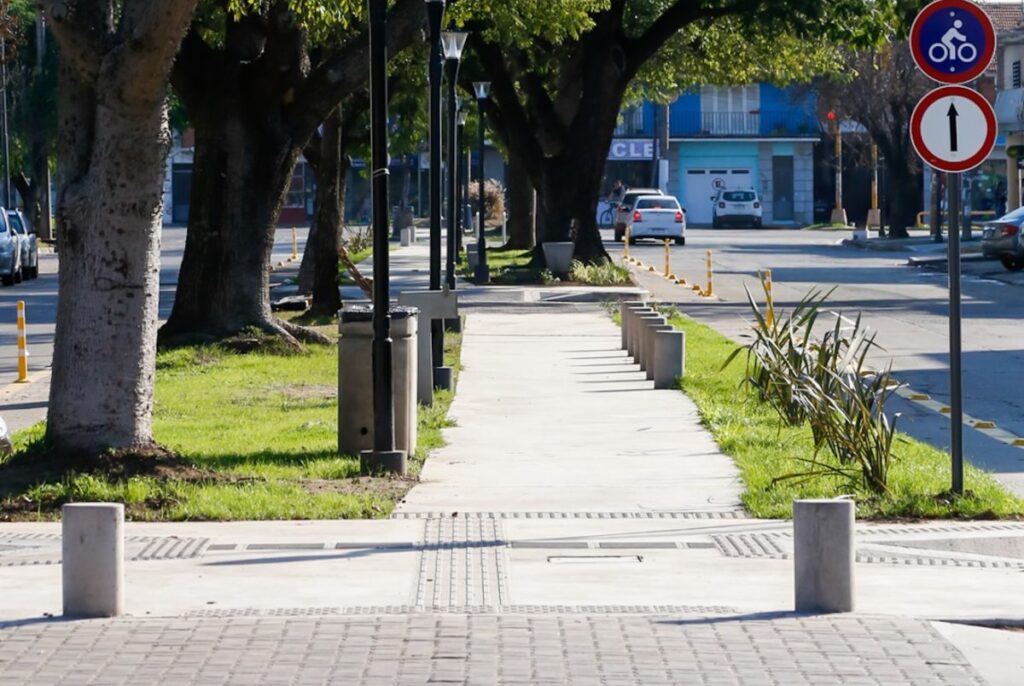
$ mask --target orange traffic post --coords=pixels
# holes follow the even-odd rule
[[[627,262],[631,260],[629,248],[630,244],[630,229],[628,226],[625,230],[624,243],[624,258]]]
[[[709,297],[713,295],[713,270],[712,251],[708,249],[706,254],[707,266],[707,287],[704,295]]]
[[[664,240],[665,256],[665,264],[664,275],[667,279],[671,274],[670,261],[670,242],[669,238]]]
[[[291,230],[292,232],[292,259],[294,260],[298,258],[297,243],[297,229],[293,226]]]
[[[772,271],[769,269],[763,271],[763,279],[766,295],[766,323],[770,328],[774,323],[774,307],[772,283]]]
[[[25,301],[17,301],[17,334],[18,356],[18,383],[26,383],[29,381],[28,376],[28,357],[26,333]]]

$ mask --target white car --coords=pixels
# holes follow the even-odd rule
[[[646,195],[637,197],[634,201],[627,225],[632,245],[638,238],[671,239],[678,245],[685,245],[686,220],[684,211],[675,197],[664,195]]]
[[[622,199],[615,210],[614,225],[614,236],[616,242],[622,242],[625,230],[633,210],[633,206],[638,198],[643,196],[658,195],[663,195],[659,189],[651,188],[630,188],[623,194]]]
[[[33,279],[38,277],[38,241],[35,231],[30,225],[20,210],[7,210],[8,220],[15,232],[19,235],[21,243],[21,258],[23,275],[25,279]]]
[[[0,278],[5,286],[10,286],[21,282],[23,277],[22,262],[21,237],[14,229],[8,219],[6,210],[0,209],[0,216],[2,220],[0,224]]]
[[[751,189],[744,190],[736,189],[720,190],[712,199],[713,203],[713,211],[712,224],[713,228],[720,228],[726,225],[744,225],[759,229],[762,225],[762,208],[759,196],[755,190]]]

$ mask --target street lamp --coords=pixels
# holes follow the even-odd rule
[[[478,109],[479,125],[479,160],[478,164],[479,202],[479,214],[480,218],[479,233],[477,244],[478,256],[475,278],[477,284],[489,283],[489,271],[486,259],[485,232],[485,200],[484,177],[485,173],[484,156],[485,137],[484,124],[484,106],[490,94],[491,82],[474,82],[473,87],[479,105]]]
[[[448,138],[447,143],[448,189],[446,283],[448,290],[455,290],[456,286],[455,276],[456,228],[457,205],[456,201],[457,187],[456,106],[456,85],[461,57],[468,36],[466,32],[445,31],[441,37],[443,46],[448,86]]]
[[[458,190],[456,194],[457,199],[458,215],[455,258],[457,264],[461,264],[462,239],[464,227],[472,222],[466,218],[466,209],[465,205],[468,194],[470,170],[468,164],[463,171],[463,156],[458,154],[459,160],[456,167],[458,176],[460,181]],[[457,115],[457,149],[462,147],[465,136],[465,128],[468,116],[467,102],[461,102]]]
[[[426,0],[428,16],[430,48],[429,67],[429,91],[430,129],[429,138],[430,160],[430,178],[429,283],[430,290],[441,290],[441,215],[442,193],[441,160],[441,85],[444,62],[444,53],[441,40],[441,30],[446,0]],[[437,319],[430,322],[431,336],[432,365],[435,370],[443,366],[444,334],[443,320]]]
[[[388,181],[388,105],[386,64],[387,60],[386,33],[387,0],[368,0],[370,27],[369,39],[370,59],[372,182],[373,259],[374,269],[373,302],[373,404],[374,426],[373,449],[361,453],[361,468],[364,473],[391,472],[406,474],[406,452],[396,450],[395,439],[391,325],[389,288]]]

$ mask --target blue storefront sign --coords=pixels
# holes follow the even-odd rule
[[[650,139],[614,139],[609,150],[607,159],[611,161],[648,161],[654,159],[654,142]]]

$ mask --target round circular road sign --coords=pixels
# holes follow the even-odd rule
[[[921,11],[913,23],[910,36],[910,46],[915,62],[921,71],[934,80],[942,83],[957,84],[968,82],[982,75],[992,60],[995,51],[996,37],[992,22],[984,10],[968,0],[936,0]]]
[[[911,120],[911,139],[916,152],[926,163],[941,171],[952,173],[964,172],[974,168],[984,162],[994,148],[997,132],[996,118],[993,108],[983,96],[974,90],[959,86],[945,86],[933,90],[924,96],[914,110]]]

